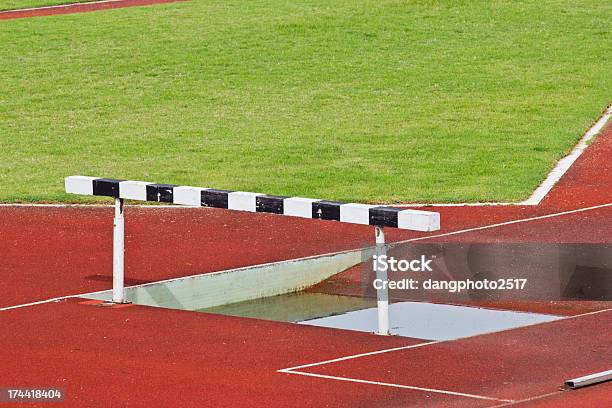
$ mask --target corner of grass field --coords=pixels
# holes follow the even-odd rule
[[[520,201],[530,195],[562,156],[571,150],[588,124],[609,100],[612,82],[610,52],[612,10],[603,1],[555,1],[544,7],[536,0],[517,2],[325,2],[230,2],[214,0],[2,22],[0,41],[3,46],[0,61],[0,202],[98,203],[97,198],[62,195],[64,175],[80,174],[346,201],[380,203],[442,203]]]

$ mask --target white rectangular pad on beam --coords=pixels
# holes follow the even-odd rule
[[[440,229],[440,217],[439,213],[417,210],[403,210],[398,213],[398,228],[405,229],[428,232],[432,231],[436,231]]]
[[[320,200],[311,199],[307,198],[295,197],[284,199],[283,204],[284,209],[283,210],[284,215],[300,217],[307,218],[312,218],[312,203]]]
[[[181,186],[173,188],[173,203],[176,204],[186,205],[193,206],[201,206],[201,194],[202,190],[207,190],[204,188],[193,187],[187,186]]]
[[[233,210],[256,212],[256,197],[260,194],[248,192],[232,192],[228,194],[228,209]]]
[[[139,181],[123,181],[119,183],[119,197],[124,199],[128,199],[146,201],[147,199],[147,193],[146,186],[151,183]]]
[[[69,176],[65,178],[65,191],[68,193],[84,195],[93,195],[93,181],[97,177],[79,176]]]
[[[376,206],[364,204],[351,203],[347,204],[340,205],[340,221],[345,222],[359,224],[369,225],[369,209]]]

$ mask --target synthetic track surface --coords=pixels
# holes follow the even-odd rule
[[[612,323],[610,311],[461,340],[433,344],[403,351],[308,368],[309,373],[481,395],[500,399],[492,401],[448,394],[277,372],[281,369],[366,352],[422,343],[414,339],[374,336],[369,334],[239,318],[135,306],[103,308],[72,299],[0,312],[0,359],[0,383],[10,386],[63,386],[68,392],[67,402],[57,406],[199,406],[206,405],[266,407],[303,406],[367,406],[488,407],[506,405],[501,399],[517,400],[509,406],[552,407],[601,407],[611,400],[610,383],[564,393],[557,390],[563,380],[609,368]],[[127,213],[127,277],[130,284],[354,248],[372,243],[373,232],[366,227],[252,214],[196,209],[129,209]],[[2,207],[0,211],[2,307],[111,287],[111,208],[88,208]],[[611,202],[609,160],[612,154],[612,134],[609,126],[539,207],[442,207],[443,233],[597,205]],[[447,239],[571,242],[610,242],[610,207],[443,237]],[[389,239],[395,241],[424,235],[390,230]],[[595,309],[608,308],[601,303]]]
[[[102,1],[87,3],[77,3],[62,5],[42,7],[18,10],[0,11],[0,20],[4,20],[26,18],[65,14],[70,14],[88,12],[110,9],[140,6],[144,6],[157,4],[178,2],[183,0],[104,0]]]
[[[80,304],[75,299],[4,312],[0,316],[4,334],[0,356],[4,362],[0,372],[4,382],[65,387],[68,393],[68,406],[192,406],[213,405],[233,407],[392,406],[421,406],[427,400],[427,407],[492,407],[500,402],[437,393],[324,379],[277,372],[281,368],[377,350],[417,344],[423,341],[248,319],[135,306],[112,309]],[[566,376],[581,375],[604,366],[610,357],[611,312],[598,315],[566,320],[452,342],[436,344],[311,368],[304,371],[460,392],[517,400],[558,392],[558,386]],[[597,400],[608,388],[601,388],[580,399],[581,406],[588,407],[589,399]],[[573,397],[583,391],[571,391],[563,393]],[[596,326],[600,335],[592,335]]]
[[[230,217],[225,210],[172,208],[128,208],[126,212],[126,284],[136,284],[202,273],[364,247],[372,245],[373,233],[371,227],[331,222],[296,219],[271,215],[232,212]],[[0,267],[4,279],[0,283],[4,295],[0,300],[0,308],[55,297],[107,289],[111,286],[112,232],[112,209],[101,207],[46,208],[42,207],[0,207],[0,225],[4,238],[0,243],[0,250],[6,257]],[[492,223],[525,218],[533,214],[548,213],[535,208],[496,208],[470,209],[467,215],[465,208],[440,208],[445,232],[480,226],[484,219]],[[426,236],[415,232],[389,231],[388,239],[392,241]],[[40,276],[53,277],[40,286]]]

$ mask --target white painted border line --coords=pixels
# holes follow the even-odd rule
[[[129,0],[97,0],[99,1],[83,2],[77,2],[62,4],[46,6],[35,7],[31,8],[15,9],[7,10],[0,11],[0,14],[3,14],[19,12],[33,11],[51,9],[55,9],[68,8],[78,6],[94,4],[101,4],[110,3],[125,2]]]
[[[528,199],[520,203],[523,205],[538,205],[551,190],[554,186],[570,168],[586,149],[589,141],[593,139],[604,127],[612,115],[612,106],[609,106],[598,120],[583,136],[578,143],[570,153],[560,160],[544,181],[534,192]]]
[[[21,308],[49,303],[54,302],[58,302],[72,298],[77,298],[100,293],[106,292],[109,290],[100,290],[102,291],[97,291],[79,294],[62,296],[39,301],[36,301],[28,303],[10,306],[0,308],[0,311],[6,311]]]
[[[498,398],[480,395],[464,393],[454,391],[428,388],[381,382],[344,377],[333,376],[320,374],[296,371],[278,371],[287,374],[292,374],[328,379],[374,385],[421,391],[442,394],[464,397],[475,399],[509,403],[515,400],[511,400]]]
[[[487,408],[501,408],[524,403],[538,400],[552,396],[560,394],[564,392],[564,390],[558,390],[553,392],[523,399],[497,405],[489,407]]]
[[[458,206],[497,206],[501,205],[514,206],[537,206],[571,167],[588,146],[588,142],[592,140],[596,135],[600,133],[612,116],[612,105],[610,105],[603,113],[594,125],[588,129],[570,153],[566,156],[559,160],[557,164],[542,183],[540,184],[528,199],[520,202],[487,202],[465,203],[420,203],[390,204],[386,206],[395,207],[408,207],[412,206],[417,207],[443,207],[447,206],[451,207]]]
[[[406,243],[425,240],[435,238],[456,235],[464,233],[489,229],[504,226],[539,220],[550,218],[560,217],[566,215],[588,211],[602,208],[611,207],[612,203],[608,203],[599,205],[556,213],[516,220],[476,227],[444,233],[419,237],[414,238],[401,241],[393,242],[389,243],[390,246],[394,246]]]
[[[396,351],[417,348],[430,345],[435,344],[442,342],[442,341],[427,341],[425,342],[411,345],[385,349],[357,354],[323,361],[301,365],[283,369],[277,371],[280,372],[287,372],[322,365],[368,356],[386,353]]]

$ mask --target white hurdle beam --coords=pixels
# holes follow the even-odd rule
[[[67,193],[95,196],[102,196],[134,200],[168,203],[182,205],[212,207],[239,211],[258,212],[306,218],[338,221],[342,222],[429,232],[440,230],[440,215],[436,212],[363,204],[359,204],[295,197],[280,196],[238,191],[234,191],[156,183],[81,176],[70,176],[65,178],[65,188]]]

